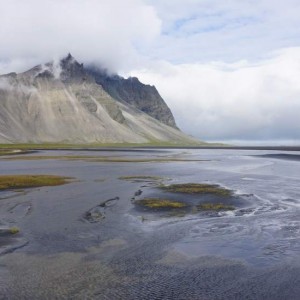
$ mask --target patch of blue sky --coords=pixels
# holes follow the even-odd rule
[[[183,18],[179,19],[174,22],[173,23],[170,27],[170,28],[163,29],[162,34],[165,35],[171,35],[172,33],[180,31],[182,27],[186,25],[186,24],[191,22],[195,20],[197,20],[198,17],[196,16],[191,16],[193,17]]]
[[[263,21],[259,18],[250,16],[248,17],[232,18],[228,18],[220,13],[218,14],[209,15],[193,16],[188,18],[184,18],[177,20],[167,29],[162,32],[163,35],[184,35],[186,36],[212,32],[221,31],[225,29],[232,29],[239,28],[255,24],[261,23]]]

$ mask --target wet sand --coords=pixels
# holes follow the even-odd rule
[[[60,160],[10,160],[0,159],[0,174],[48,174],[74,177],[78,180],[64,186],[46,187],[25,190],[22,194],[9,191],[0,192],[0,221],[3,226],[18,226],[21,233],[8,238],[1,237],[0,250],[5,248],[7,253],[0,256],[0,299],[7,299],[281,299],[299,299],[300,293],[300,204],[300,169],[297,161],[281,160],[267,155],[281,155],[282,151],[259,150],[171,149],[119,150],[113,151],[93,151],[93,155],[102,156],[166,158],[165,162],[126,162],[118,163]],[[191,182],[218,184],[233,191],[234,195],[230,200],[236,210],[210,214],[192,211],[179,215],[162,212],[143,211],[137,208],[133,201],[148,196],[168,196],[191,203],[198,203],[197,196],[176,195],[160,192],[154,180],[119,180],[120,176],[160,176],[164,184]],[[40,151],[38,155],[64,156],[75,155],[90,155],[91,151],[68,150],[52,151]],[[178,157],[188,161],[168,162],[168,157]],[[208,201],[213,195],[199,196],[199,201]]]

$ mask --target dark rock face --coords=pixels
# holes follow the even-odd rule
[[[60,61],[61,71],[60,77],[62,81],[68,81],[71,79],[86,79],[87,75],[87,74],[84,69],[83,64],[78,63],[72,56],[70,53],[67,56]]]
[[[108,75],[106,71],[94,67],[90,67],[86,69],[89,75],[95,79],[96,83],[100,84],[107,93],[116,100],[127,103],[133,106],[154,118],[165,124],[174,128],[177,128],[174,118],[171,111],[154,86],[146,85],[140,82],[138,78],[132,77],[126,79],[117,75]]]
[[[121,102],[125,102],[167,125],[177,129],[176,123],[171,111],[154,86],[146,85],[142,83],[136,78],[134,77],[126,79],[117,75],[110,75],[104,70],[94,67],[84,67],[83,64],[78,63],[71,54],[69,54],[60,61],[61,72],[60,77],[63,82],[86,81],[84,80],[95,82],[101,85],[106,92],[113,98]],[[38,76],[47,77],[51,76],[51,72],[45,71]]]

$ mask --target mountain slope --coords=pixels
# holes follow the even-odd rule
[[[6,75],[0,76],[0,143],[25,143],[32,142],[36,143],[49,142],[74,143],[137,143],[160,142],[185,143],[196,143],[195,139],[189,137],[180,131],[163,123],[124,101],[118,101],[112,98],[96,81],[93,75],[89,72],[70,55],[56,63],[52,62],[44,65],[39,65],[28,71],[20,74],[13,73]]]
[[[106,71],[94,67],[90,67],[86,70],[95,78],[95,81],[103,87],[105,91],[115,99],[129,104],[135,107],[144,112],[163,123],[167,125],[172,127],[177,128],[174,118],[171,111],[160,95],[157,90],[154,86],[146,85],[142,83],[135,77],[131,77],[126,79],[117,75],[108,75]]]

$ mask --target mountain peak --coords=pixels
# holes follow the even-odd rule
[[[64,57],[60,60],[60,64],[62,68],[66,68],[71,65],[75,65],[77,67],[83,67],[83,64],[80,64],[69,52],[68,55]]]
[[[70,52],[69,52],[65,59],[72,60],[70,59],[74,59],[74,58],[71,54]]]
[[[60,60],[60,64],[61,70],[60,78],[64,81],[74,79],[79,79],[86,78],[87,75],[84,69],[83,63],[80,64],[71,54],[72,53],[68,53],[68,55]]]
[[[60,60],[60,64],[63,65],[76,64],[80,65],[76,59],[70,54],[72,53],[68,53],[67,55]]]

